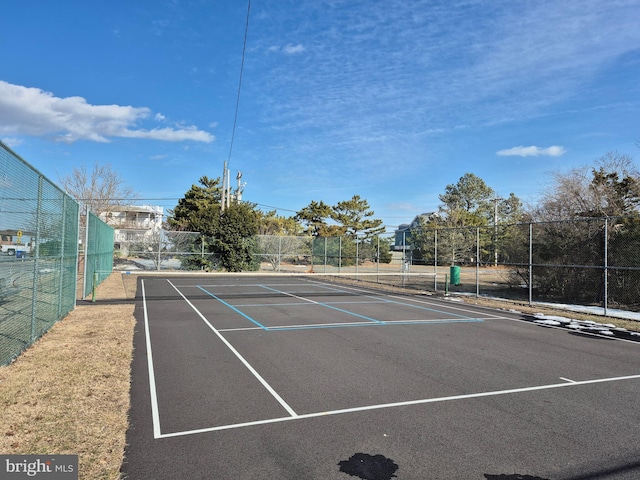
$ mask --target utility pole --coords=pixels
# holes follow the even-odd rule
[[[221,213],[225,211],[226,201],[226,185],[227,167],[227,163],[225,160],[223,166],[222,185],[221,206]]]
[[[222,187],[221,210],[223,213],[230,205],[230,186],[229,171],[227,167],[227,162],[225,161],[223,166]]]
[[[236,192],[234,196],[236,201],[239,202],[243,199],[242,198],[243,189],[246,184],[242,184],[241,181],[243,175],[241,171],[238,171],[236,178],[237,182],[237,188]]]
[[[494,257],[494,267],[497,267],[498,263],[497,235],[498,210],[498,201],[505,199],[498,197],[494,197],[494,217],[493,221],[494,231],[493,241]]]

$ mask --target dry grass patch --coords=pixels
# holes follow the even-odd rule
[[[28,349],[11,365],[0,368],[0,404],[3,408],[0,423],[0,451],[9,454],[78,454],[80,479],[118,479],[124,450],[129,403],[130,368],[134,325],[134,304],[122,304],[79,306]],[[98,290],[98,299],[125,299],[126,295],[120,273],[110,276]]]

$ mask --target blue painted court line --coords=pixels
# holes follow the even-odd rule
[[[473,318],[467,319],[457,319],[425,320],[409,320],[387,321],[377,323],[369,322],[334,324],[292,325],[294,326],[269,327],[268,331],[281,331],[296,330],[317,329],[355,327],[373,327],[399,325],[412,325],[460,323],[481,323],[485,320]]]
[[[338,303],[389,303],[402,305],[445,314],[451,316],[461,317],[460,318],[433,320],[417,320],[383,321],[375,319],[339,308],[324,302],[319,302],[301,297],[291,293],[278,290],[265,285],[255,285],[277,293],[304,300],[304,303],[300,302],[281,304],[265,304],[243,305],[243,307],[250,306],[256,307],[316,305],[331,309],[366,320],[366,322],[343,323],[337,324],[318,324],[285,326],[267,327],[262,324],[236,307],[223,300],[198,284],[197,288],[248,320],[263,330],[268,331],[281,331],[336,328],[371,326],[405,325],[418,324],[470,323],[477,322],[482,322],[484,320],[415,305],[391,300],[385,300],[381,301],[375,297],[378,302],[335,302]],[[341,290],[324,287],[337,291]]]
[[[378,297],[371,295],[361,295],[368,298],[373,298],[379,301],[387,303],[391,303],[409,307],[443,314],[462,318],[463,319],[469,319],[473,320],[473,317],[471,317],[438,309],[431,308],[413,304],[411,303],[400,302],[395,300],[385,299],[384,298],[380,299]],[[340,289],[333,287],[327,286],[319,282],[311,282],[313,283],[321,288],[323,288],[334,291],[342,293],[348,293],[349,286],[346,290]],[[352,290],[361,291],[361,290],[352,287]]]
[[[240,305],[244,308],[245,307],[262,307],[285,306],[312,306],[318,303],[312,303],[308,301],[304,302],[300,302],[278,303],[264,303],[244,304]],[[360,304],[367,305],[379,303],[390,303],[387,301],[337,301],[335,302],[324,302],[324,306],[333,305],[340,305],[344,304],[348,305],[353,304]]]
[[[334,328],[357,327],[369,327],[386,326],[387,324],[383,322],[375,323],[367,321],[367,322],[352,323],[334,324],[323,324],[301,325],[274,327],[269,328],[270,331],[286,331],[297,330],[320,329]]]
[[[268,331],[268,328],[257,321],[251,317],[247,315],[232,305],[226,302],[207,290],[200,286],[198,288],[221,303],[242,316],[261,328]]]
[[[303,300],[305,300],[310,303],[318,305],[338,311],[379,324],[384,324],[385,322],[352,312],[324,303],[315,301],[298,296],[294,294],[278,290],[265,285],[259,285],[260,287],[282,294]]]

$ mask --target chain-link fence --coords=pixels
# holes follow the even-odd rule
[[[259,236],[246,240],[251,245],[252,259],[245,269],[264,272],[332,273],[360,275],[362,279],[433,292],[495,297],[530,302],[564,303],[606,309],[613,308],[640,312],[640,218],[591,218],[556,222],[476,227],[425,229],[405,232],[399,242],[390,235],[362,237]],[[215,254],[217,240],[192,232],[161,232],[152,240],[139,241],[123,268],[129,268],[221,271],[220,257]]]
[[[360,236],[328,237],[261,235],[243,240],[251,258],[243,262],[243,269],[248,271],[311,274],[335,274],[364,281],[423,289],[444,290],[444,276],[438,280],[432,271],[417,271],[411,274],[409,261],[402,252],[393,252],[393,236],[389,234],[370,237]],[[224,263],[219,251],[224,250],[218,239],[202,235],[196,232],[180,232],[162,231],[152,235],[142,233],[122,248],[114,268],[122,270],[167,270],[224,271]]]
[[[447,275],[451,292],[507,298],[535,302],[545,302],[598,307],[605,309],[613,308],[640,312],[640,218],[590,218],[554,222],[447,229],[428,229],[412,232],[407,242],[407,250],[413,265],[430,265],[441,275]]]
[[[95,215],[91,212],[88,212],[87,221],[88,228],[86,232],[86,237],[84,253],[84,282],[83,296],[85,297],[94,292],[96,287],[105,279],[109,276],[113,269],[114,247],[114,229],[102,221]]]
[[[0,142],[0,363],[5,365],[75,307],[78,275],[79,207],[75,201],[7,147]],[[113,241],[109,252],[103,254],[113,258]]]
[[[245,240],[251,253],[251,260],[246,262],[247,270],[328,272],[333,271],[372,271],[382,266],[388,270],[391,264],[399,272],[403,270],[399,258],[391,253],[392,236],[361,237],[353,236],[340,237],[282,236],[261,235]],[[203,270],[212,271],[221,269],[220,255],[212,252],[219,251],[219,239],[201,235],[197,232],[161,231],[152,234],[142,232],[126,244],[126,248],[122,248],[116,261],[117,269],[168,270]]]

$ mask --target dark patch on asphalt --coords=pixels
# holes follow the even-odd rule
[[[347,473],[348,475],[357,477],[363,480],[390,480],[398,469],[398,465],[392,460],[382,455],[371,455],[363,453],[356,453],[347,460],[340,461],[338,464],[340,467],[340,472]]]
[[[486,480],[549,480],[544,478],[535,476],[516,474],[502,474],[498,475],[488,474],[484,474]]]

